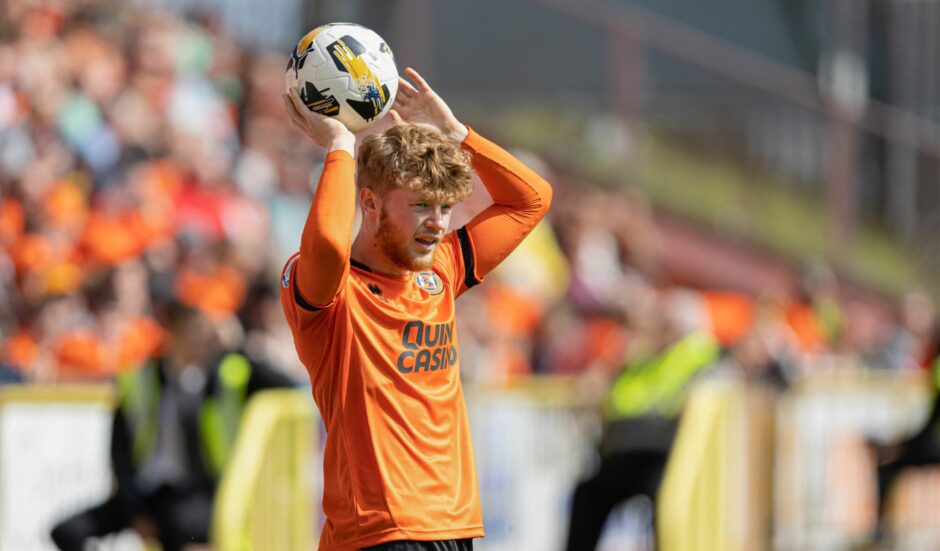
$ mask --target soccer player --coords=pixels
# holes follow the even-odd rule
[[[405,73],[416,85],[402,79],[391,115],[396,125],[363,141],[354,162],[355,136],[340,122],[308,111],[294,91],[284,98],[291,121],[329,152],[302,235],[300,250],[287,261],[281,279],[281,300],[299,356],[311,377],[313,395],[327,429],[324,457],[323,508],[327,518],[321,537],[320,551],[372,549],[400,551],[472,549],[472,539],[484,535],[469,424],[460,379],[458,339],[455,330],[455,299],[477,284],[523,240],[550,208],[551,187],[513,156],[460,123],[447,105],[412,68]],[[472,192],[471,171],[475,170],[495,202],[461,228],[448,233],[451,209]],[[353,242],[353,228],[357,196],[362,213],[361,229]]]

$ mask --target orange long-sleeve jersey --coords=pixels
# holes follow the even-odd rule
[[[320,551],[347,551],[395,540],[440,540],[482,537],[484,532],[469,425],[461,385],[458,341],[455,325],[455,299],[478,282],[522,241],[548,210],[552,190],[546,182],[511,155],[472,131],[462,145],[472,154],[473,166],[495,202],[463,227],[447,235],[438,245],[431,270],[399,276],[383,275],[350,258],[355,201],[354,161],[345,151],[330,152],[303,232],[300,251],[289,259],[281,275],[281,299],[299,356],[309,373],[313,394],[328,432],[325,445],[323,508],[327,518],[320,542]]]

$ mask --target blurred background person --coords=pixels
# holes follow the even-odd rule
[[[145,538],[158,540],[165,551],[178,551],[190,544],[208,542],[212,503],[219,479],[231,452],[245,406],[254,393],[265,389],[291,386],[288,378],[260,364],[254,364],[241,354],[224,350],[213,321],[199,310],[176,303],[167,306],[163,321],[170,331],[163,352],[138,369],[131,369],[118,375],[120,397],[112,425],[111,458],[116,484],[114,492],[107,501],[60,522],[52,531],[52,539],[62,551],[83,550],[91,540],[132,528]]]
[[[893,536],[888,517],[888,506],[901,474],[910,469],[940,465],[940,364],[940,360],[937,356],[935,311],[931,300],[921,292],[913,289],[902,297],[897,324],[882,351],[884,367],[898,370],[921,371],[927,374],[932,404],[929,413],[916,432],[899,441],[889,442],[870,440],[877,470],[877,522],[872,535],[876,541],[890,540]]]
[[[937,398],[940,387],[940,370],[940,362],[935,362],[931,369],[932,379],[934,386],[932,390],[933,404],[927,419],[916,433],[899,442],[873,443],[873,448],[877,470],[877,523],[873,532],[876,540],[887,540],[891,538],[891,529],[888,524],[888,505],[892,492],[902,473],[908,469],[940,465],[940,402]]]
[[[664,302],[660,302],[652,310],[643,312],[651,317],[633,326],[631,347],[636,347],[620,373],[613,378],[603,403],[604,427],[598,450],[599,462],[594,473],[576,486],[572,499],[566,550],[596,550],[606,520],[614,507],[635,496],[646,496],[655,505],[658,492],[678,425],[678,419],[684,398],[694,377],[715,364],[720,356],[718,342],[708,334],[687,329],[668,313]]]

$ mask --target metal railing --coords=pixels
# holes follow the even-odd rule
[[[713,142],[717,132],[738,141],[726,144],[726,150],[746,153],[747,159],[786,177],[812,182],[809,189],[818,193],[827,204],[829,252],[837,262],[853,244],[860,219],[878,219],[895,235],[911,244],[930,246],[922,238],[940,227],[940,206],[927,198],[936,196],[936,174],[940,160],[940,123],[927,117],[937,109],[915,109],[916,105],[890,104],[869,96],[867,70],[855,60],[864,56],[864,48],[850,40],[834,41],[826,55],[820,56],[817,76],[624,2],[533,0],[538,4],[600,29],[608,35],[609,110],[632,122],[655,122],[659,113],[676,114],[689,126],[700,120],[698,142]],[[644,82],[652,78],[650,64],[644,60],[655,53],[724,81],[722,97],[710,97],[706,89],[671,104],[661,89],[657,98],[642,98]],[[935,1],[885,3],[923,19],[926,24],[890,30],[896,34],[931,34],[928,17],[938,9]],[[937,45],[904,52],[900,39],[890,44],[899,67],[939,56]],[[834,26],[845,25],[836,10],[844,6],[835,2],[817,4],[821,14],[833,9]],[[920,89],[933,90],[937,84],[925,78]],[[854,14],[865,12],[864,3],[856,3]],[[893,83],[902,79],[900,74],[891,76]],[[694,104],[683,110],[682,102]]]

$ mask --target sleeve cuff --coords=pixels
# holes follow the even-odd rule
[[[324,164],[328,164],[332,162],[336,162],[353,161],[353,157],[348,151],[341,149],[337,149],[329,152],[325,157]]]
[[[467,126],[468,131],[468,135],[460,145],[464,148],[474,152],[479,150],[481,143],[485,142],[485,139],[476,132],[474,131],[472,127]]]

